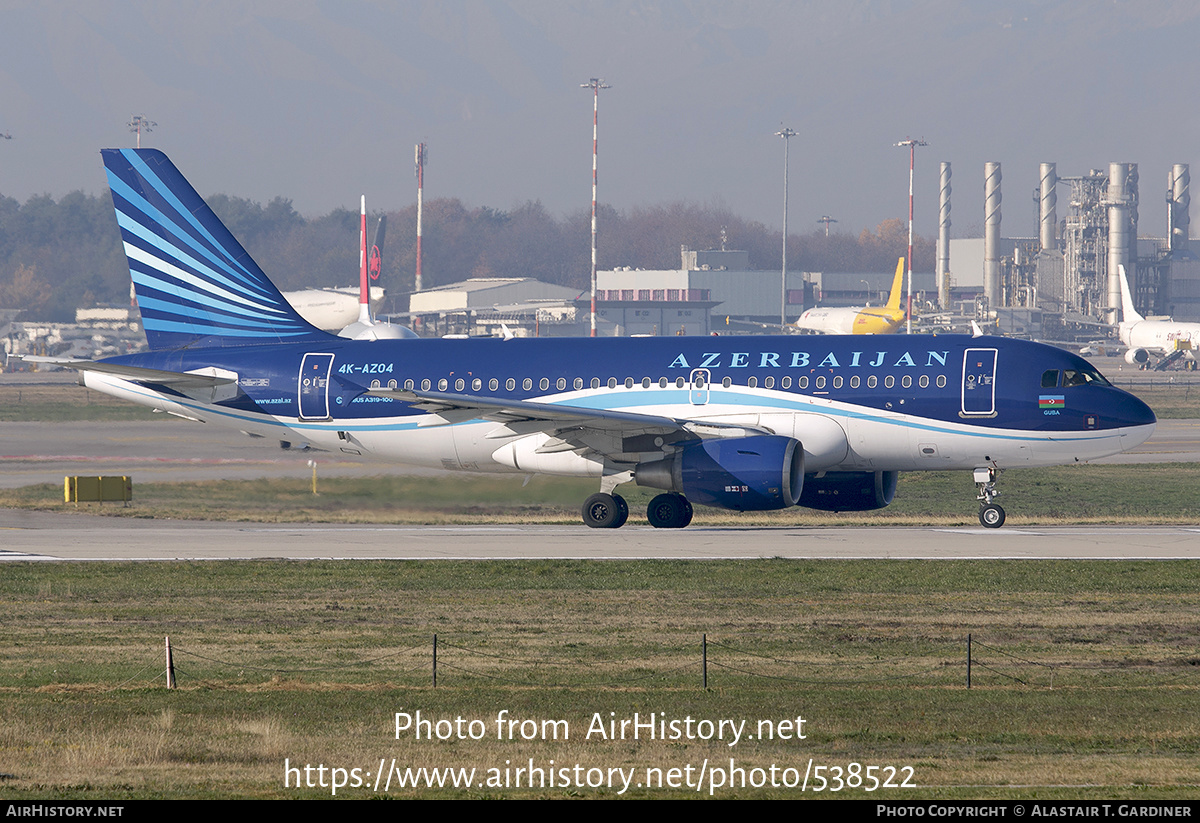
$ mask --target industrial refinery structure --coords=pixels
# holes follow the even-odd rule
[[[1139,235],[1140,200],[1137,163],[1110,163],[1107,172],[1093,169],[1079,176],[1058,176],[1056,163],[1042,163],[1033,199],[1040,230],[1036,238],[1003,238],[1001,232],[1001,164],[987,163],[984,170],[984,237],[949,240],[951,179],[950,163],[942,163],[937,273],[939,305],[949,310],[955,299],[972,298],[982,316],[993,317],[1018,310],[1037,311],[1061,319],[1064,331],[1097,323],[1114,324],[1120,320],[1120,267],[1129,272],[1136,306],[1147,315],[1171,315],[1177,320],[1200,320],[1200,262],[1189,246],[1190,171],[1186,163],[1169,168],[1165,199],[1165,233]],[[1060,188],[1070,192],[1061,217],[1058,196]]]

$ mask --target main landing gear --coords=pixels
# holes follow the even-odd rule
[[[993,501],[1000,493],[996,487],[996,479],[1000,470],[994,467],[984,467],[974,469],[974,480],[978,488],[977,498],[980,502],[979,521],[986,528],[1000,528],[1004,524],[1006,517],[1004,509]]]
[[[629,513],[628,503],[619,495],[602,492],[590,496],[585,502],[582,509],[582,519],[587,526],[594,528],[619,528],[626,523]],[[656,528],[683,528],[690,524],[693,517],[693,509],[691,504],[683,495],[675,493],[666,493],[655,496],[647,508],[647,518],[650,525]]]

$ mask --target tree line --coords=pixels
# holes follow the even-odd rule
[[[76,308],[129,304],[129,273],[110,199],[75,191],[56,200],[48,195],[31,196],[25,203],[0,195],[0,308],[21,308],[23,321],[72,322]],[[590,213],[585,210],[555,218],[536,200],[505,210],[469,206],[454,197],[427,200],[423,220],[423,283],[426,288],[472,277],[528,277],[583,290],[590,282]],[[219,193],[206,201],[281,289],[347,285],[357,283],[359,214],[343,207],[310,219],[299,214],[287,198],[277,197],[265,204]],[[696,249],[720,248],[723,231],[727,248],[748,250],[752,269],[775,269],[781,265],[780,230],[740,218],[725,207],[678,202],[619,211],[602,206],[597,217],[600,268],[678,269],[681,244]],[[889,272],[907,248],[907,225],[897,218],[858,234],[814,232],[788,235],[789,269],[836,272]],[[392,297],[391,310],[405,310],[414,280],[416,257],[416,204],[389,214],[381,283]],[[933,242],[917,238],[917,266],[932,267]]]

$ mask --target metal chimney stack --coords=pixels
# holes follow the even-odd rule
[[[936,270],[939,306],[943,309],[949,308],[950,300],[950,290],[949,277],[950,269],[949,250],[951,219],[951,162],[941,162],[940,167],[940,192],[939,227]]]
[[[1040,195],[1039,199],[1040,229],[1039,233],[1041,250],[1050,251],[1057,249],[1057,218],[1056,211],[1057,197],[1056,188],[1057,182],[1056,163],[1040,163]]]
[[[1001,304],[1000,283],[1001,182],[1001,163],[988,161],[985,165],[985,217],[984,240],[984,274],[983,278],[984,292],[990,308]]]
[[[1187,248],[1189,238],[1190,214],[1190,170],[1188,164],[1175,164],[1170,172],[1168,198],[1170,214],[1169,248],[1173,251]]]
[[[1126,269],[1131,290],[1136,289],[1133,267],[1136,257],[1136,223],[1133,217],[1133,207],[1136,200],[1136,164],[1110,163],[1106,201],[1108,208],[1108,232],[1107,307],[1116,318],[1121,307],[1120,280],[1120,266]],[[1131,245],[1135,252],[1131,256]]]

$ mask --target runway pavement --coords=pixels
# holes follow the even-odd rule
[[[96,516],[0,510],[0,561],[61,560],[381,559],[400,560],[439,559],[578,559],[583,560],[817,558],[864,559],[1187,559],[1200,557],[1200,527],[1075,527],[983,529],[969,528],[691,528],[675,531],[633,526],[614,531],[575,526],[361,526],[277,525],[143,521]]]

